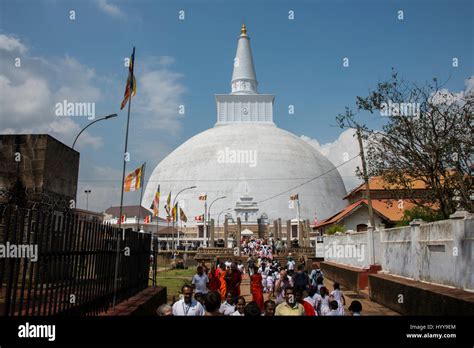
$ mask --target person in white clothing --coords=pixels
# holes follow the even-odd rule
[[[330,310],[329,303],[329,298],[328,291],[326,287],[322,287],[320,290],[320,294],[321,300],[319,309],[320,315],[325,316],[329,315]]]
[[[340,289],[340,284],[336,282],[334,284],[334,289],[331,293],[331,296],[333,296],[335,301],[339,302],[338,303],[338,310],[343,317],[344,313],[345,299],[341,290]]]
[[[244,311],[246,303],[245,298],[241,296],[239,296],[237,301],[236,310],[232,315],[233,316],[244,316]]]
[[[209,281],[208,275],[204,274],[203,267],[198,265],[197,270],[197,274],[194,275],[192,279],[192,284],[196,291],[196,293],[201,293],[199,294],[206,295],[208,292],[208,288],[207,288]]]
[[[326,315],[331,316],[341,316],[338,303],[336,300],[333,300],[329,302],[330,312]]]
[[[205,312],[204,307],[198,302],[192,298],[193,290],[192,286],[188,285],[183,285],[182,290],[183,298],[180,300],[174,303],[172,307],[172,311],[174,316],[203,316]]]
[[[227,316],[230,315],[232,315],[236,310],[233,299],[233,297],[232,293],[228,292],[226,296],[226,300],[222,303],[220,308],[219,311],[220,312]]]
[[[352,316],[361,316],[362,306],[361,302],[360,302],[356,300],[352,301],[348,309],[352,314]]]

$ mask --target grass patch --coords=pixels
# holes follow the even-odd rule
[[[157,273],[157,285],[167,287],[167,293],[168,301],[172,300],[173,296],[178,297],[182,287],[186,283],[191,283],[192,277],[196,272],[195,267],[187,269],[179,269],[167,270]]]

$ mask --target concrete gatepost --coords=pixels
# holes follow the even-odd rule
[[[278,218],[278,233],[277,238],[283,239],[282,238],[282,225],[281,218]]]
[[[229,218],[225,217],[224,222],[224,247],[227,248],[228,248],[228,219]]]
[[[214,247],[215,239],[214,219],[211,219],[210,224],[210,241],[211,247]]]
[[[466,233],[465,221],[470,215],[467,211],[461,210],[457,210],[456,212],[450,215],[450,220],[457,220],[453,222],[453,233],[452,237],[453,241],[453,246],[452,250],[447,250],[448,253],[449,251],[455,260],[456,280],[457,284],[463,284],[463,289],[469,289],[468,283],[469,285],[467,274],[472,274],[472,269],[468,269],[473,266],[469,262],[468,264],[469,257],[463,257],[463,254],[467,252],[467,250],[463,250],[463,239],[467,237],[465,233]]]
[[[421,266],[421,255],[420,232],[420,225],[425,222],[421,219],[415,219],[410,223],[411,231],[411,254],[413,257],[412,263],[414,267],[413,278],[416,282],[420,280]]]
[[[367,230],[367,241],[369,261],[369,266],[371,265],[375,265],[375,252],[374,247],[375,243],[374,238],[374,229],[369,220]]]
[[[278,224],[277,220],[274,220],[273,223],[273,228],[274,232],[273,230],[274,239],[276,240],[278,237]]]
[[[287,227],[286,240],[287,248],[288,250],[291,246],[291,233],[292,231],[291,220],[287,220]]]
[[[238,255],[240,258],[241,254],[241,220],[239,216],[237,219],[237,228],[236,235],[237,241]]]
[[[305,238],[306,244],[305,242],[305,247],[309,247],[310,245],[310,233],[311,229],[309,220],[308,218],[305,222],[306,230]]]

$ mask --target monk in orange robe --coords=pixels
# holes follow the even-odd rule
[[[222,263],[218,269],[216,271],[218,277],[220,281],[220,287],[219,292],[221,296],[222,301],[224,301],[226,299],[226,295],[227,289],[226,282],[225,278],[226,272],[224,269],[224,264]]]
[[[258,273],[258,268],[254,265],[254,270],[252,275],[250,276],[251,286],[251,293],[253,297],[253,301],[255,301],[259,307],[262,312],[264,309],[263,287],[262,282],[262,277],[260,273]]]

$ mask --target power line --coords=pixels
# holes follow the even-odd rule
[[[310,182],[315,180],[323,176],[328,173],[333,171],[345,164],[360,156],[360,154],[358,154],[347,161],[337,166],[336,166],[328,171],[317,176],[307,181],[289,189],[282,192],[266,199],[262,200],[258,202],[260,204],[284,194],[294,190],[309,183]]]

